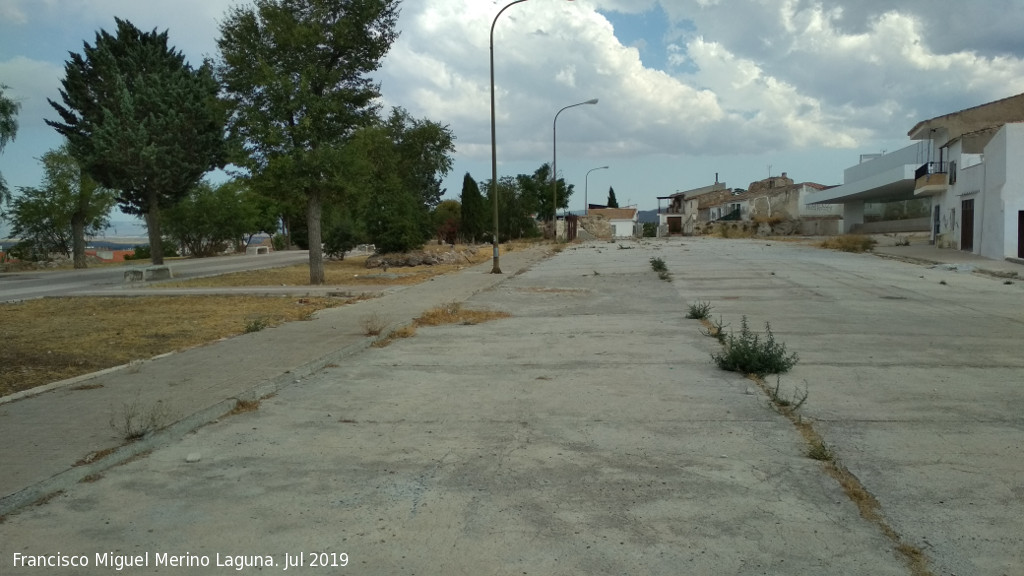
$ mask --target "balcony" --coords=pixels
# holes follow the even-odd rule
[[[949,187],[949,180],[947,170],[947,163],[943,162],[929,162],[918,168],[915,172],[915,183],[914,196],[929,196],[941,194],[947,191]]]

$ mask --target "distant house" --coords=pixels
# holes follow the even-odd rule
[[[830,187],[811,182],[795,183],[785,172],[781,175],[751,183],[747,191],[730,189],[723,183],[679,193],[663,198],[670,201],[669,208],[661,217],[663,234],[692,234],[707,230],[706,224],[723,221],[759,222],[775,224],[787,221],[787,233],[795,232],[818,235],[834,234],[838,233],[842,210],[841,206],[819,206],[813,204],[818,194]]]
[[[658,236],[692,234],[696,225],[699,221],[701,210],[707,210],[722,199],[730,197],[732,192],[724,182],[717,182],[712,185],[683,191],[664,197],[659,197],[659,219]],[[668,200],[668,206],[663,212],[660,206],[661,200]],[[707,214],[703,220],[707,222]]]
[[[609,224],[607,228],[599,227],[604,230],[613,238],[620,238],[639,237],[638,210],[634,208],[602,208],[588,210],[586,219],[590,220],[591,223],[605,221]],[[598,233],[597,237],[602,237],[606,234]],[[590,226],[591,230],[596,227]]]

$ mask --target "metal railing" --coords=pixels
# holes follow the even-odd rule
[[[948,167],[948,162],[928,162],[919,167],[915,172],[915,179],[919,179],[924,176],[934,174],[947,173]]]

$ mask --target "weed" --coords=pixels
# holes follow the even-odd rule
[[[941,285],[947,285],[947,282],[944,280],[942,280],[938,283]]]
[[[769,325],[766,321],[764,338],[750,330],[746,316],[742,316],[740,336],[730,333],[726,340],[724,352],[711,355],[720,369],[763,377],[767,374],[781,374],[786,372],[798,362],[798,356],[795,352],[787,354],[785,344],[776,341]]]
[[[363,317],[360,321],[364,336],[376,336],[380,335],[386,325],[386,321],[376,313],[373,313]]]
[[[722,344],[726,344],[726,336],[725,329],[728,325],[724,324],[721,317],[716,321],[712,320],[708,317],[704,318],[703,322],[706,327],[706,329],[701,333],[706,336],[715,338]]]
[[[820,245],[822,248],[833,249],[848,252],[860,253],[861,252],[870,251],[877,243],[877,241],[868,236],[860,235],[842,235],[824,240]]]
[[[261,331],[270,325],[269,319],[260,317],[262,318],[256,318],[251,320],[246,323],[244,330],[245,333],[252,333]]]
[[[598,271],[594,270],[596,271],[593,271],[593,276],[598,276],[600,275]]]
[[[137,398],[132,402],[123,404],[121,410],[111,413],[109,424],[115,430],[126,440],[133,441],[141,438],[165,426],[173,420],[172,416],[168,408],[160,401],[147,408],[141,406]]]
[[[806,456],[815,460],[829,462],[833,461],[835,457],[833,451],[823,440],[818,439],[811,443]]]
[[[672,274],[667,271],[660,271],[659,270],[658,275],[661,280],[671,282],[672,280]]]
[[[235,415],[250,412],[258,411],[261,402],[260,399],[252,400],[248,400],[236,399],[236,405],[227,415]]]
[[[656,272],[667,272],[668,270],[664,260],[658,257],[650,257],[650,262],[652,269]]]
[[[377,340],[371,344],[371,347],[378,348],[383,348],[388,346],[396,339],[413,337],[416,333],[417,327],[415,323],[401,327],[391,332],[385,337]]]
[[[910,246],[910,238],[905,236],[903,237],[897,237],[894,243],[894,246]]]
[[[794,388],[792,396],[786,396],[781,391],[781,378],[777,376],[776,386],[773,388],[766,388],[772,403],[778,410],[784,414],[791,415],[796,413],[803,405],[806,401],[809,394],[806,382],[802,391],[798,388]]]
[[[686,318],[689,319],[696,319],[701,320],[709,318],[712,307],[710,302],[702,301],[698,301],[689,305],[689,309]]]
[[[1002,283],[1005,285],[1012,285],[1014,284],[1013,281],[1009,280],[1007,280]]]

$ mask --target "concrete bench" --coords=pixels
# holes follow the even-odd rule
[[[133,282],[153,281],[171,279],[173,276],[170,266],[162,265],[164,266],[152,266],[144,268],[136,268],[124,271],[124,282],[128,283]]]
[[[246,255],[255,255],[270,254],[270,249],[266,246],[250,246],[246,248]]]

